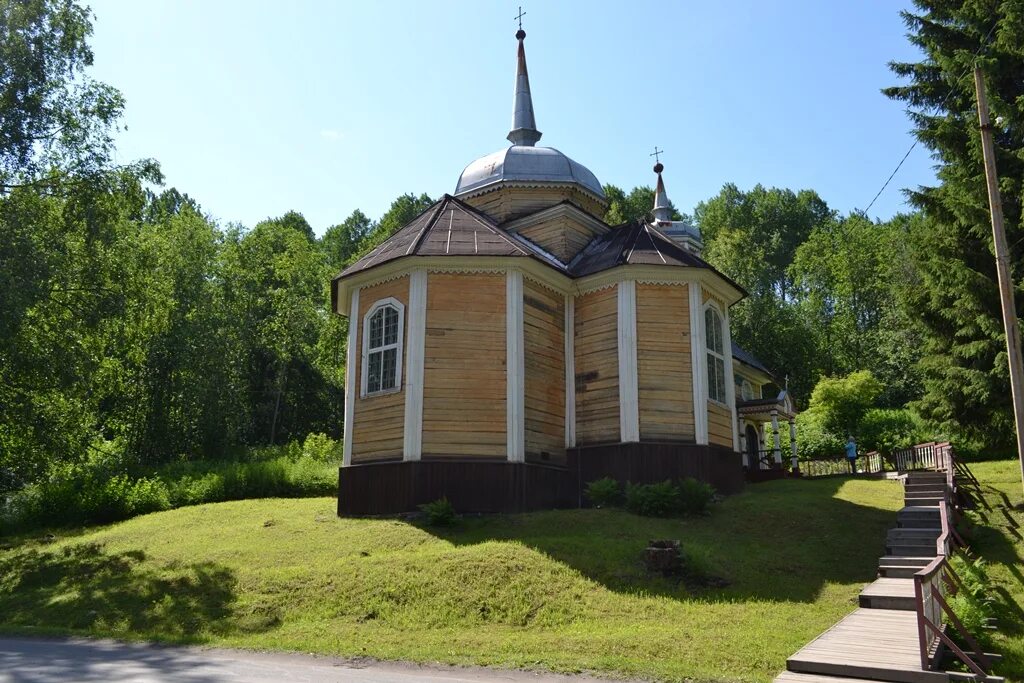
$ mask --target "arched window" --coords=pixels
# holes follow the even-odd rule
[[[708,389],[708,398],[726,404],[726,381],[725,368],[723,320],[716,308],[708,305],[705,309],[705,324],[707,355]]]
[[[747,380],[743,379],[741,383],[741,398],[746,401],[757,398],[753,385]]]
[[[362,395],[369,395],[400,389],[403,332],[404,328],[404,305],[395,299],[390,298],[376,302],[369,310],[363,320],[362,385]]]

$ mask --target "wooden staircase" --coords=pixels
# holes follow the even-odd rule
[[[859,608],[789,658],[786,670],[775,679],[775,683],[855,683],[859,681],[887,681],[895,683],[946,683],[961,676],[922,666],[921,605],[915,584],[915,574],[935,565],[937,558],[948,555],[946,519],[940,505],[946,505],[952,494],[946,472],[915,472],[908,472],[905,478],[905,506],[897,513],[897,524],[886,536],[886,555],[879,558],[878,578],[863,589],[859,597]],[[993,676],[969,678],[990,683],[998,683],[1004,679]],[[923,658],[934,662],[941,661],[941,653],[929,652]]]

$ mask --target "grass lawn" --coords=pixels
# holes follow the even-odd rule
[[[1004,655],[1004,660],[996,666],[996,673],[1005,677],[1009,681],[1024,681],[1024,571],[1024,516],[1020,466],[1017,459],[973,464],[969,466],[981,483],[988,506],[968,513],[969,518],[977,524],[969,540],[974,554],[983,557],[988,565],[988,571],[994,585],[994,604],[999,629],[992,634],[991,648]]]
[[[811,481],[782,481],[758,484],[714,507],[712,516],[678,520],[645,519],[617,510],[583,510],[466,518],[452,529],[436,530],[393,519],[339,520],[333,498],[256,500],[205,505],[152,514],[114,525],[10,540],[0,552],[0,632],[30,634],[72,634],[425,661],[596,672],[670,680],[771,681],[793,652],[854,608],[860,588],[874,577],[887,529],[894,525],[903,490],[896,482],[836,478]],[[646,575],[639,555],[651,538],[678,538],[702,574],[729,582],[711,589]],[[998,578],[1019,595],[1020,569],[1010,568]]]

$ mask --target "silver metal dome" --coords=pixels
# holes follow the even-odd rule
[[[530,182],[578,184],[601,199],[606,199],[599,181],[590,170],[554,148],[514,145],[483,157],[469,164],[460,176],[455,192],[456,197],[500,182]]]

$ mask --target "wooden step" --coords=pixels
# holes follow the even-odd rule
[[[898,556],[888,555],[879,558],[879,566],[915,566],[923,568],[933,561],[934,556]]]
[[[949,683],[945,673],[922,670],[920,661],[916,613],[912,611],[859,608],[786,660],[789,672],[900,683]]]
[[[913,528],[922,529],[926,528],[941,531],[941,520],[931,520],[914,517],[914,518],[907,519],[899,518],[897,522],[899,529],[909,529]]]
[[[859,595],[859,603],[862,608],[893,610],[908,610],[912,611],[916,609],[916,602],[914,590],[914,580],[906,578],[890,578],[882,577],[868,585]]]
[[[887,555],[898,556],[909,556],[917,557],[931,555],[933,560],[937,553],[937,547],[936,543],[920,544],[900,541],[893,544],[887,544],[886,549]]]
[[[789,671],[783,671],[774,679],[774,683],[878,683],[878,681],[873,679],[859,678],[853,678],[842,676],[832,676],[817,674],[798,673]]]
[[[941,533],[941,529],[931,528],[892,528],[887,533],[887,540],[901,540],[926,541],[935,541]]]
[[[912,505],[916,506],[925,505],[932,505],[936,506],[945,500],[944,496],[935,496],[928,494],[908,494],[904,500],[906,505]]]
[[[924,567],[912,565],[892,565],[888,566],[880,566],[878,570],[878,577],[885,578],[912,579],[917,572],[921,571]]]

